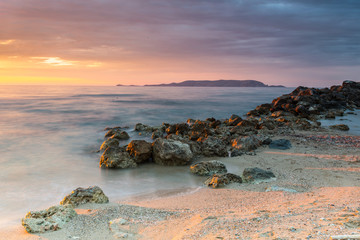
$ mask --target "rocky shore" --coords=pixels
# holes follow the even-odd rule
[[[120,146],[121,142],[130,138],[125,129],[120,127],[108,128],[103,143],[100,148],[101,155],[99,167],[116,169],[133,168],[145,163],[151,163],[166,166],[189,165],[189,171],[203,179],[204,185],[194,193],[172,196],[152,196],[130,199],[119,204],[109,203],[109,199],[99,187],[78,188],[64,198],[60,205],[51,207],[46,210],[28,213],[22,221],[27,232],[37,234],[18,239],[61,239],[282,239],[360,239],[360,207],[358,199],[360,199],[360,136],[347,136],[348,126],[342,124],[333,126],[328,129],[321,128],[320,119],[331,119],[351,113],[360,107],[360,82],[344,81],[342,85],[322,89],[298,87],[292,93],[281,96],[248,112],[246,117],[234,115],[227,119],[188,120],[184,123],[170,124],[164,123],[160,126],[148,126],[140,123],[136,124],[134,130],[143,136],[150,136],[154,141],[132,140],[128,145]],[[239,166],[235,169],[226,169],[229,164]]]

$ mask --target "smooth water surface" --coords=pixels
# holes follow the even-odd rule
[[[187,188],[201,186],[203,180],[188,174],[188,167],[163,167],[152,164],[147,164],[135,169],[121,170],[99,169],[98,164],[100,155],[92,152],[98,148],[103,140],[104,133],[103,129],[108,126],[129,126],[128,133],[135,139],[141,137],[132,131],[135,124],[139,122],[152,125],[159,125],[163,122],[177,123],[185,121],[189,118],[200,119],[211,117],[223,120],[233,114],[242,115],[262,103],[270,102],[274,98],[292,90],[287,88],[226,88],[122,87],[16,86],[0,86],[0,187],[1,191],[0,202],[0,227],[16,224],[20,224],[20,219],[27,211],[43,209],[59,203],[63,197],[77,187],[100,186],[112,201],[131,196],[163,190]]]

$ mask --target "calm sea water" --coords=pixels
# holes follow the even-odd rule
[[[159,125],[163,122],[175,123],[185,121],[189,118],[198,119],[213,117],[220,119],[228,118],[232,113],[242,115],[262,103],[269,102],[274,98],[292,90],[288,88],[191,88],[151,87],[92,87],[34,86],[0,86],[0,187],[1,191],[0,202],[0,227],[17,224],[27,211],[43,209],[59,203],[64,196],[76,188],[97,185],[114,201],[131,196],[164,190],[188,188],[200,186],[200,180],[188,173],[187,167],[162,167],[150,164],[129,170],[115,170],[99,169],[98,164],[100,155],[91,152],[99,147],[103,139],[104,133],[103,129],[108,126],[129,126],[128,132],[134,140],[141,137],[131,130],[137,122],[153,125]]]

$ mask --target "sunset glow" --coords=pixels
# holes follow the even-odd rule
[[[342,83],[343,79],[357,80],[360,73],[360,53],[358,48],[360,24],[360,3],[353,1],[308,2],[303,0],[291,1],[204,1],[167,1],[163,0],[149,1],[136,0],[132,1],[114,0],[80,2],[76,1],[5,0],[0,3],[0,20],[2,24],[2,30],[0,34],[0,84],[45,84],[49,83],[101,85],[128,84],[149,84],[178,82],[186,80],[247,79],[259,80],[267,84],[322,86]]]

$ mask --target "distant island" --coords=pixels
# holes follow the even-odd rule
[[[147,87],[151,86],[164,87],[285,87],[281,85],[267,85],[259,81],[253,80],[188,80],[178,83],[162,84],[146,85],[143,86]],[[126,86],[124,85],[118,84],[117,86]]]

